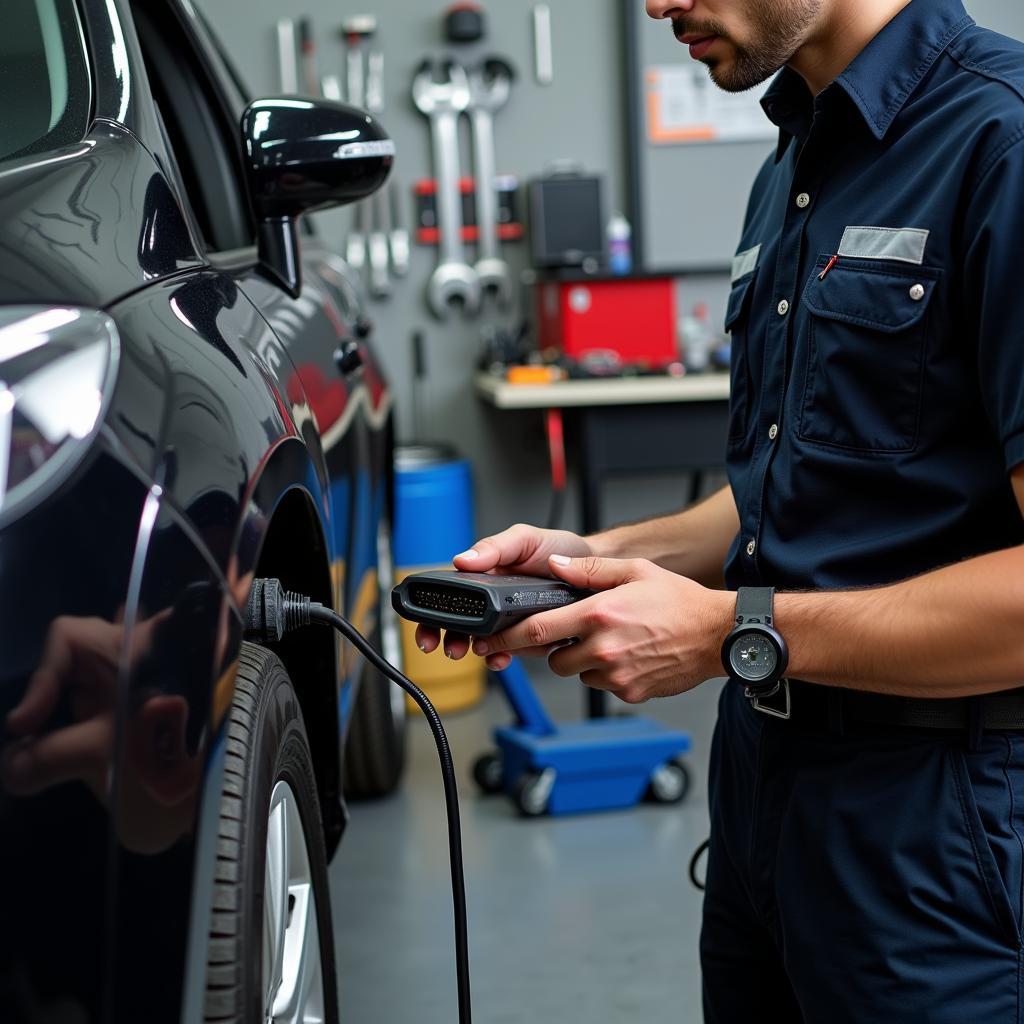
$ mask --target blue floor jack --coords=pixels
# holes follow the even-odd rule
[[[475,780],[485,793],[506,793],[524,816],[555,815],[632,807],[645,797],[659,803],[677,803],[687,795],[691,776],[680,758],[691,749],[691,737],[655,721],[640,717],[597,718],[569,724],[556,724],[549,716],[521,664],[514,658],[507,668],[495,674],[516,717],[516,725],[495,728],[494,737],[498,750],[481,755],[472,767]]]

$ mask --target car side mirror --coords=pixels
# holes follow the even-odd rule
[[[258,227],[258,251],[261,268],[295,297],[302,287],[298,235],[298,218],[303,214],[355,202],[369,196],[385,182],[394,160],[395,146],[382,127],[365,112],[333,101],[283,97],[256,100],[244,110],[241,126],[250,196]]]

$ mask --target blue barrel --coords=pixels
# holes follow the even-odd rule
[[[396,489],[394,556],[397,583],[411,573],[432,569],[450,569],[453,556],[471,547],[475,540],[471,469],[470,464],[449,447],[420,445],[400,448],[395,453]],[[471,653],[459,661],[448,660],[439,652],[426,655],[416,645],[414,623],[403,620],[401,626],[403,658],[406,672],[427,694],[440,712],[458,711],[478,703],[483,696],[486,668],[484,661]]]
[[[394,556],[396,566],[406,568],[447,565],[455,555],[471,547],[475,539],[471,466],[468,461],[459,458],[453,449],[438,444],[401,447],[395,453],[396,491]]]

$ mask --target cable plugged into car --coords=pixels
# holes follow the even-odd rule
[[[379,671],[388,677],[411,697],[423,712],[431,729],[440,760],[446,805],[452,885],[455,935],[455,949],[459,1024],[471,1024],[471,1007],[467,916],[459,802],[454,764],[449,743],[440,718],[432,703],[418,686],[379,654],[365,637],[341,615],[306,596],[285,591],[277,579],[256,579],[252,585],[246,610],[245,639],[264,644],[279,641],[285,633],[313,624],[327,625],[336,629]]]

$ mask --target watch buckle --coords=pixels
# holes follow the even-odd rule
[[[752,708],[766,715],[789,721],[791,717],[791,694],[788,679],[784,678],[767,694],[759,694],[753,691],[749,687],[745,689],[745,696],[751,700]],[[774,697],[781,692],[784,696],[783,708],[772,707],[761,703]]]

